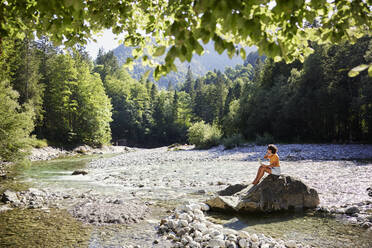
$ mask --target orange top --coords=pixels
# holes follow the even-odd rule
[[[267,153],[264,157],[264,158],[269,159],[270,159],[270,167],[280,167],[279,158],[280,157],[276,154],[272,154],[271,156],[268,156]]]

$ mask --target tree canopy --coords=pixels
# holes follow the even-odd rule
[[[114,34],[122,34],[125,45],[136,47],[133,51],[133,59],[142,58],[143,63],[153,65],[157,63],[151,60],[151,56],[164,56],[164,63],[155,68],[155,79],[175,69],[174,62],[176,58],[190,61],[194,53],[202,54],[204,50],[200,43],[214,41],[216,51],[222,54],[226,49],[229,55],[240,54],[245,58],[244,46],[256,45],[261,52],[277,61],[284,59],[287,63],[298,59],[302,60],[314,50],[309,45],[309,40],[325,43],[337,44],[346,40],[353,42],[365,34],[371,34],[372,21],[371,14],[372,0],[342,0],[336,1],[318,0],[314,1],[296,0],[262,0],[258,1],[236,0],[112,0],[105,1],[92,0],[9,0],[0,2],[0,39],[11,36],[21,37],[26,34],[31,36],[35,34],[39,37],[47,34],[54,42],[69,45],[79,43],[84,44],[93,37],[93,33],[110,27]],[[352,72],[352,76],[369,67],[369,74],[372,74],[372,65],[362,65]]]

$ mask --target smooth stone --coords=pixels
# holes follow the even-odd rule
[[[220,239],[211,239],[208,243],[209,246],[212,247],[218,247],[223,248],[227,247],[225,245],[225,241]]]
[[[193,238],[191,236],[187,235],[186,234],[184,238],[189,242],[189,243],[193,241]]]
[[[228,228],[223,230],[224,234],[229,235],[239,235],[239,233],[235,230]]]
[[[349,215],[359,213],[360,211],[358,207],[354,206],[350,207],[345,210],[345,213]]]
[[[367,229],[368,228],[372,227],[372,223],[370,222],[366,222],[362,224],[362,227]]]
[[[199,204],[202,211],[209,211],[210,209],[209,205],[205,204],[206,203],[203,203]]]
[[[205,234],[203,237],[203,241],[209,241],[211,238],[212,237],[208,234]]]
[[[259,248],[259,242],[252,242],[252,246],[250,247],[255,248]]]
[[[202,233],[200,231],[196,230],[195,229],[194,236],[195,237],[202,237]]]
[[[297,248],[297,245],[295,241],[294,240],[290,240],[286,242],[285,241],[285,245],[289,248]]]
[[[192,242],[189,242],[188,246],[191,248],[199,248],[202,246],[200,244],[194,241],[190,241]]]
[[[188,221],[186,220],[181,220],[180,223],[180,225],[184,227],[188,226]]]
[[[181,237],[182,236],[186,234],[187,233],[188,233],[186,229],[185,228],[181,228],[183,229],[178,230],[177,235]]]
[[[243,248],[247,247],[248,242],[247,241],[245,238],[241,238],[239,241],[239,245]]]
[[[213,237],[216,239],[223,240],[224,240],[224,236],[225,235],[221,234]]]
[[[254,233],[251,237],[251,240],[254,242],[258,242],[259,240],[257,235],[255,234]]]
[[[210,232],[211,236],[215,237],[213,236],[216,236],[221,235],[221,233],[217,230],[213,230]]]
[[[196,209],[195,211],[194,209],[194,214],[199,216],[202,215],[203,215],[203,213],[200,209]]]
[[[208,229],[205,224],[200,223],[196,223],[195,225],[194,223],[194,228],[197,230],[202,231],[200,232],[205,233]]]
[[[176,234],[172,232],[171,231],[168,235],[168,238],[172,240],[176,240],[177,238],[176,239]]]
[[[245,231],[240,231],[239,234],[240,237],[245,238],[249,240],[251,238],[249,233]]]
[[[226,247],[229,248],[237,248],[238,247],[236,243],[233,241],[229,241],[229,240],[225,242]]]
[[[181,241],[182,244],[185,245],[189,243],[187,239],[186,238],[182,238]]]
[[[372,222],[372,215],[370,215],[365,218],[370,222]]]

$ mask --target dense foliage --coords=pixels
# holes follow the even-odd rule
[[[88,62],[83,59],[78,53],[73,56],[69,54],[59,54],[48,59],[47,70],[45,77],[47,81],[44,99],[45,113],[45,119],[42,132],[51,140],[65,144],[73,144],[82,143],[96,146],[109,143],[111,139],[109,124],[111,120],[111,106],[110,101],[106,94],[101,80],[99,74],[91,74]]]
[[[214,125],[212,125],[204,123],[204,121],[194,123],[189,129],[188,132],[188,138],[190,143],[195,144],[195,147],[201,149],[206,149],[219,144],[222,135],[220,130]]]
[[[12,42],[4,41],[3,46],[8,51],[3,53],[0,62],[0,138],[0,160],[11,160],[19,158],[24,155],[24,148],[27,148],[29,143],[29,135],[33,128],[33,122],[32,118],[36,115],[32,108],[29,99],[22,99],[22,94],[12,88],[10,83],[12,79],[10,76],[13,68],[7,64],[15,61],[15,59],[9,51],[14,51],[16,48]]]
[[[17,37],[36,34],[39,38],[43,35],[49,35],[53,41],[70,45],[79,42],[83,44],[97,31],[110,27],[114,33],[123,35],[126,45],[137,47],[133,51],[134,60],[141,56],[144,63],[153,63],[147,55],[158,56],[166,54],[163,65],[158,66],[155,70],[155,78],[176,69],[174,62],[176,58],[190,61],[194,53],[202,54],[204,50],[199,41],[206,43],[213,41],[215,45],[215,50],[221,53],[226,50],[230,56],[238,52],[244,57],[245,52],[238,45],[244,47],[256,45],[261,52],[278,61],[283,58],[288,62],[298,59],[302,60],[313,51],[308,45],[308,39],[322,43],[339,43],[347,40],[353,42],[364,34],[371,34],[372,21],[371,14],[371,1],[355,1],[343,0],[335,1],[319,0],[315,1],[293,0],[281,1],[264,0],[260,1],[216,0],[110,0],[106,1],[94,0],[68,0],[64,1],[56,0],[9,0],[0,2],[0,38]],[[372,75],[372,64],[369,70]],[[366,69],[368,64],[360,69]]]
[[[29,137],[47,139],[48,143],[69,146],[84,144],[96,146],[112,143],[141,146],[156,146],[190,141],[203,149],[222,142],[227,147],[233,147],[242,143],[244,139],[262,144],[274,142],[372,142],[372,83],[365,70],[353,78],[347,77],[350,69],[360,64],[372,63],[372,37],[364,36],[353,45],[346,42],[339,45],[311,45],[315,52],[302,63],[298,61],[289,64],[259,57],[257,53],[248,54],[244,64],[226,68],[224,72],[212,71],[201,77],[195,77],[190,67],[182,83],[174,87],[170,83],[168,89],[160,89],[144,75],[138,80],[133,79],[124,67],[120,67],[116,57],[110,52],[101,51],[93,63],[81,46],[63,53],[44,38],[38,41],[11,39],[3,40],[0,77],[0,160],[11,160],[20,156],[32,142]]]
[[[97,146],[111,143],[111,132],[109,124],[111,120],[111,105],[110,100],[106,94],[99,74],[92,72],[93,64],[82,50],[71,51],[64,54],[60,52],[58,48],[52,46],[46,38],[37,41],[10,39],[3,40],[1,45],[2,55],[0,59],[0,117],[0,160],[14,160],[20,157],[26,152],[29,145],[40,146],[42,142],[34,140],[36,136],[40,139],[46,138],[50,143],[67,146],[81,144],[86,144]]]

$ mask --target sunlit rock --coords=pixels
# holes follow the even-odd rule
[[[228,196],[225,195],[227,191],[222,191],[225,196],[220,195],[205,202],[210,206],[212,210],[246,212],[267,212],[289,210],[293,209],[316,208],[319,204],[319,197],[317,192],[313,189],[308,187],[301,181],[295,178],[285,175],[278,176],[268,175],[262,182],[255,186],[251,186],[245,187],[240,191]]]

